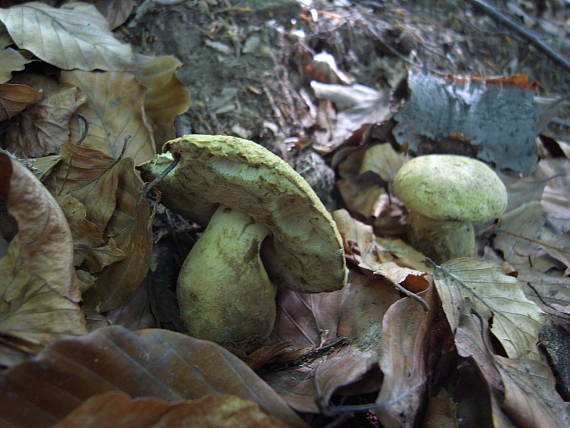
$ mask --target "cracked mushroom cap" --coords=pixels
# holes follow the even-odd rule
[[[256,143],[236,137],[203,135],[188,135],[165,143],[163,150],[180,159],[179,163],[158,186],[159,191],[177,195],[177,205],[212,204],[222,204],[246,214],[269,229],[271,235],[264,243],[262,253],[263,262],[274,284],[302,292],[321,292],[341,289],[346,282],[347,272],[341,238],[334,220],[306,181],[282,159]],[[166,167],[164,154],[142,166],[143,176],[147,179],[160,173]]]
[[[426,155],[414,158],[402,166],[395,177],[393,184],[394,193],[410,210],[436,220],[482,222],[498,217],[503,214],[506,208],[508,199],[506,188],[495,172],[483,162],[467,157],[455,155]]]

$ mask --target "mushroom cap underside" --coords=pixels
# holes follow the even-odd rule
[[[436,220],[469,221],[486,221],[497,217],[504,213],[508,200],[506,188],[495,172],[483,162],[467,157],[455,155],[426,155],[414,158],[402,166],[395,177],[393,184],[394,193],[410,210]]]

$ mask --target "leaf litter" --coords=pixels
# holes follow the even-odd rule
[[[526,75],[496,77],[464,76],[464,69],[483,69],[476,55],[466,60],[464,46],[444,40],[448,29],[433,31],[434,25],[403,8],[387,7],[384,19],[371,13],[373,6],[328,10],[298,5],[300,33],[279,24],[269,27],[255,2],[215,15],[218,1],[195,9],[170,5],[154,18],[178,20],[169,13],[190,14],[197,27],[185,38],[195,51],[150,49],[159,56],[135,55],[131,45],[152,43],[152,37],[137,40],[140,28],[148,28],[146,7],[136,11],[137,26],[121,27],[135,6],[131,1],[116,5],[68,3],[58,9],[36,1],[1,9],[3,58],[0,102],[7,131],[0,144],[19,158],[0,152],[0,285],[3,289],[0,315],[1,421],[17,426],[84,426],[86,418],[101,424],[117,424],[117,410],[148,424],[141,407],[161,423],[230,424],[238,420],[244,426],[319,426],[364,414],[365,426],[457,425],[461,420],[497,426],[567,426],[568,407],[557,391],[569,386],[556,356],[558,339],[553,335],[544,354],[537,345],[547,330],[545,319],[568,322],[567,152],[563,141],[557,141],[557,156],[539,133],[560,138],[549,126],[566,107],[558,97],[539,100]],[[157,191],[146,189],[135,167],[154,156],[166,140],[190,129],[256,138],[293,163],[302,152],[327,154],[340,179],[336,182],[345,209],[334,211],[350,270],[349,284],[341,291],[312,295],[280,290],[277,321],[269,343],[250,355],[239,355],[253,370],[220,346],[163,329],[140,330],[156,323],[157,294],[145,278],[161,242],[175,240],[174,250],[184,255],[189,246],[175,230],[174,213],[166,211],[168,228],[151,230],[156,207]],[[391,193],[391,182],[399,167],[412,156],[433,152],[458,153],[481,158],[499,169],[509,189],[509,211],[496,223],[480,227],[477,241],[486,259],[457,259],[435,266],[406,243],[407,210]],[[463,67],[439,68],[427,50],[427,30]],[[222,78],[227,87],[222,94],[203,99],[223,65],[243,61],[250,65]],[[241,75],[268,66],[273,82]],[[37,18],[50,25],[45,45],[32,23]],[[236,25],[252,9],[258,26]],[[274,48],[280,55],[266,55],[267,45],[275,33]],[[336,34],[334,39],[315,42],[313,34]],[[428,67],[412,67],[421,51]],[[163,324],[177,328],[176,315]],[[92,25],[76,25],[78,15]],[[366,42],[346,43],[346,35]],[[181,230],[193,230],[183,218]],[[119,27],[126,38],[108,30]],[[40,65],[27,72],[31,59]],[[135,332],[105,324],[126,325]],[[236,90],[234,81],[249,82]],[[155,26],[159,41],[164,27]]]

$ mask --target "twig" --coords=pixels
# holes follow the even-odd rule
[[[483,10],[487,14],[497,21],[518,33],[522,37],[539,49],[544,52],[547,56],[560,65],[566,70],[570,72],[570,61],[559,52],[541,40],[539,36],[533,32],[523,27],[512,20],[496,8],[483,0],[468,0],[473,4]]]
[[[149,183],[147,185],[144,190],[140,195],[137,205],[143,200],[147,197],[151,190],[159,183],[176,167],[180,160],[180,156],[175,155],[174,159],[171,164],[167,167],[155,178]]]

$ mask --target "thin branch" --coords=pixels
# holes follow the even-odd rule
[[[484,12],[497,21],[511,29],[517,33],[540,50],[544,52],[547,56],[560,65],[567,71],[570,71],[570,60],[565,57],[559,52],[546,43],[541,40],[540,36],[518,24],[492,5],[483,0],[468,0],[473,4],[484,11]]]

